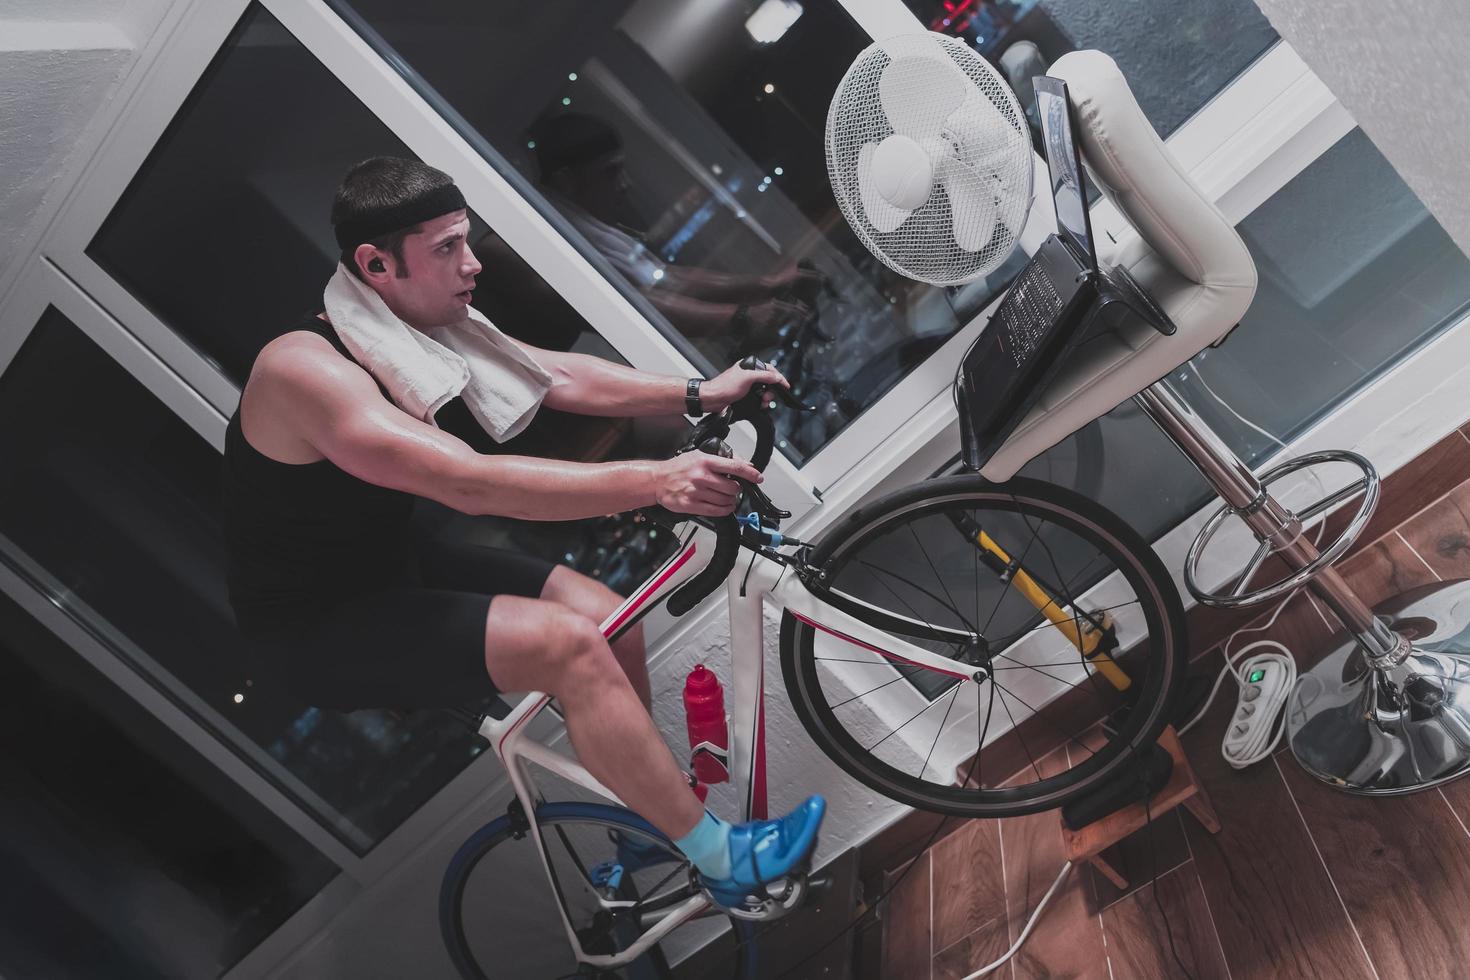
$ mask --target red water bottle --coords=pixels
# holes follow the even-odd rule
[[[698,665],[688,675],[683,694],[690,748],[692,752],[691,765],[701,782],[710,784],[728,781],[728,728],[725,712],[722,688],[716,676],[702,665]]]

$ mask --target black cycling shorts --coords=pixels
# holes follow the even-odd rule
[[[521,553],[479,546],[440,547],[421,554],[421,585],[382,587],[330,604],[313,620],[255,639],[251,644],[263,667],[281,683],[313,706],[347,711],[365,708],[414,709],[470,706],[497,693],[485,666],[486,623],[490,602],[497,594],[537,598],[556,564]]]

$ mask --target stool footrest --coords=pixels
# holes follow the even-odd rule
[[[1187,588],[1200,603],[1219,608],[1241,608],[1271,601],[1299,588],[1347,551],[1365,528],[1378,502],[1382,484],[1371,462],[1359,454],[1349,451],[1325,451],[1303,455],[1275,466],[1261,475],[1262,499],[1268,497],[1270,485],[1291,474],[1310,467],[1330,463],[1343,463],[1355,466],[1364,474],[1360,479],[1316,502],[1295,516],[1298,522],[1305,523],[1356,497],[1362,498],[1357,510],[1341,533],[1312,560],[1277,582],[1246,592],[1252,578],[1267,558],[1277,550],[1270,541],[1263,540],[1242,572],[1232,580],[1232,589],[1227,592],[1211,592],[1201,587],[1197,582],[1198,569],[1204,551],[1227,517],[1237,512],[1227,504],[1220,507],[1211,515],[1192,544],[1185,560],[1184,575]]]

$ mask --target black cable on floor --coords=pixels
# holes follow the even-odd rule
[[[1140,766],[1140,778],[1144,780],[1144,801],[1146,817],[1146,829],[1151,862],[1151,878],[1150,885],[1154,901],[1164,925],[1171,953],[1185,980],[1195,980],[1180,956],[1176,947],[1169,919],[1159,898],[1157,888],[1158,873],[1157,849],[1151,815],[1151,798],[1148,793],[1146,777]]]

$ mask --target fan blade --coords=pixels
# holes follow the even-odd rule
[[[860,150],[857,173],[861,203],[870,224],[879,232],[891,232],[898,228],[913,212],[893,206],[877,190],[873,174],[873,160],[878,144],[867,143]]]
[[[1019,150],[1023,142],[1029,150],[1029,134],[1018,130],[996,107],[993,102],[977,90],[971,89],[961,106],[946,119],[941,134],[953,146],[960,161],[982,172],[991,171],[1011,154]]]
[[[972,84],[941,48],[936,45],[931,55],[905,55],[894,58],[882,71],[878,85],[880,102],[889,122],[896,132],[918,140],[939,134],[947,118],[964,102]]]
[[[955,241],[960,248],[969,252],[979,252],[994,238],[997,219],[996,182],[993,178],[979,173],[953,158],[949,158],[941,169],[941,181],[950,200]]]

